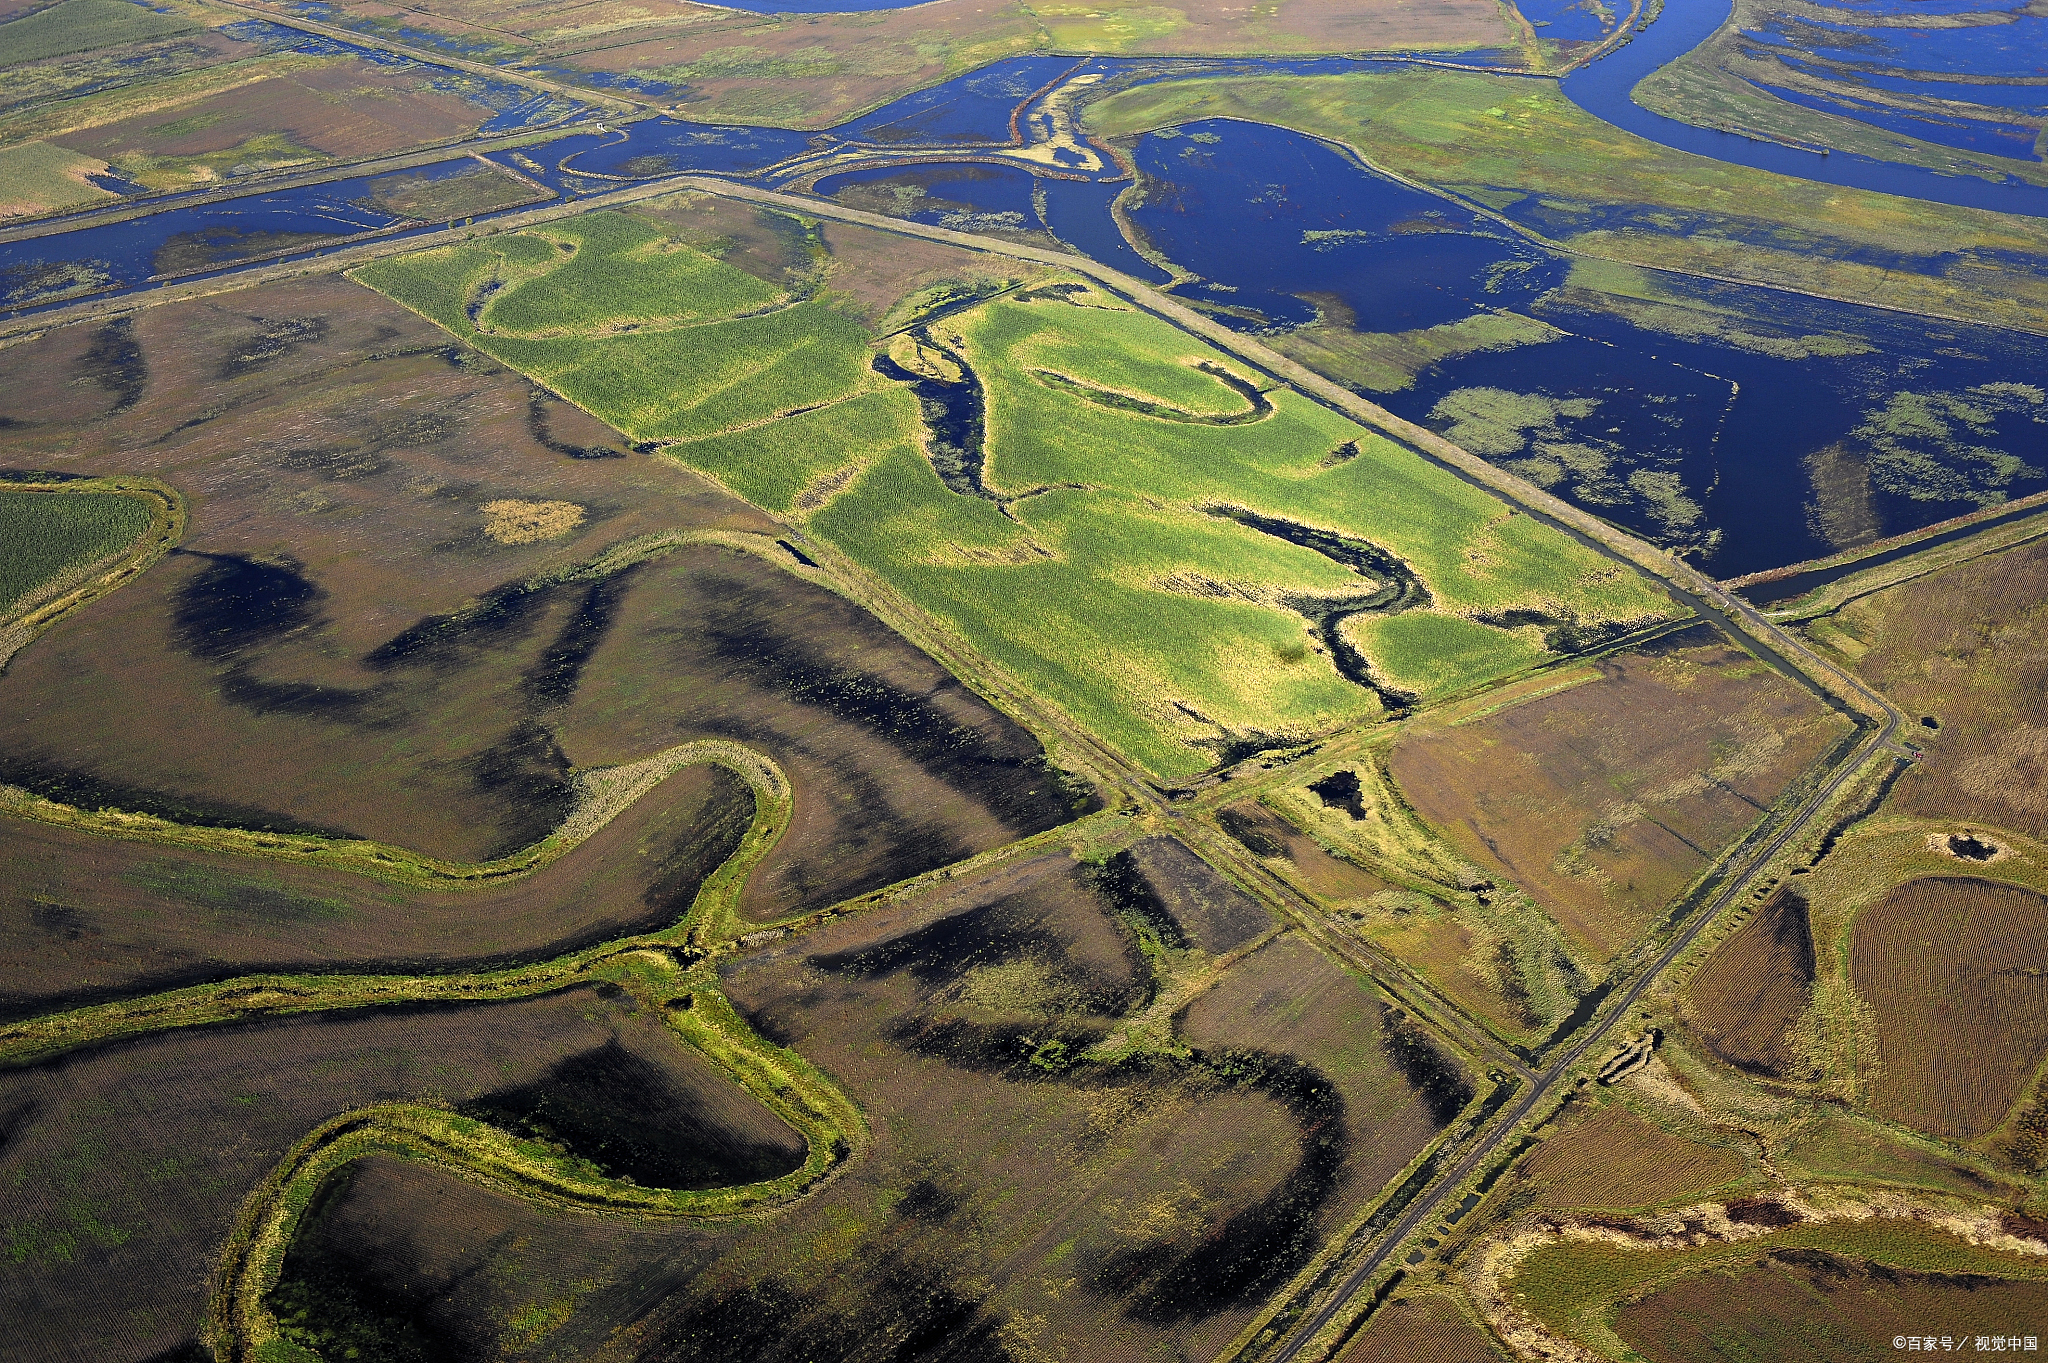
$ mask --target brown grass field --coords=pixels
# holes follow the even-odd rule
[[[1486,1329],[1468,1320],[1453,1302],[1435,1295],[1392,1299],[1375,1312],[1365,1328],[1337,1358],[1336,1363],[1506,1363],[1508,1356]]]
[[[0,1314],[11,1357],[42,1361],[166,1358],[192,1341],[201,1323],[213,1257],[245,1193],[304,1132],[331,1115],[401,1097],[527,1111],[539,1095],[552,1095],[554,1137],[604,1165],[696,1179],[729,1177],[801,1160],[801,1144],[788,1129],[676,1042],[660,1020],[642,1013],[619,991],[583,989],[525,1002],[316,1017],[160,1035],[0,1074],[0,1113],[7,1114],[8,1143],[0,1154],[0,1221],[10,1263]],[[634,1113],[666,1122],[667,1137],[633,1125]]]
[[[1850,933],[1849,964],[1852,983],[1874,1011],[1878,1047],[1877,1072],[1870,1086],[1871,1105],[1878,1113],[1933,1135],[1966,1140],[1994,1130],[2028,1085],[2048,1046],[2048,979],[2040,968],[2048,956],[2048,899],[2031,891],[1971,878],[1918,879],[1901,886],[1858,916]]]
[[[1745,1174],[1744,1160],[1726,1149],[1697,1143],[1659,1128],[1616,1100],[1585,1113],[1536,1146],[1511,1175],[1510,1197],[1518,1185],[1530,1191],[1515,1202],[1551,1210],[1621,1210],[1649,1207],[1708,1195]]]
[[[1496,7],[1473,0],[1374,0],[1360,4],[1305,0],[1265,9],[1205,0],[1169,8],[1123,1],[1086,7],[997,0],[944,0],[907,9],[854,14],[756,15],[695,5],[659,7],[638,3],[512,5],[502,0],[443,0],[402,8],[376,0],[355,0],[336,8],[355,19],[389,20],[479,41],[526,48],[521,58],[596,73],[629,73],[685,87],[666,98],[690,118],[820,128],[1000,58],[1041,50],[1177,56],[1508,48],[1516,45],[1512,30]]]
[[[1847,729],[1845,723],[1806,692],[1703,627],[1679,638],[1602,661],[1603,679],[1454,727],[1406,734],[1393,750],[1389,769],[1417,811],[1477,865],[1521,886],[1596,959],[1605,960],[1644,928],[1722,846],[1756,821],[1790,782]]]
[[[2003,1281],[1976,1275],[1909,1272],[1848,1260],[1821,1250],[1790,1249],[1771,1252],[1760,1261],[1732,1271],[1712,1271],[1684,1277],[1619,1308],[1616,1332],[1652,1363],[1719,1363],[1736,1359],[1775,1363],[1869,1363],[1901,1356],[1894,1336],[1949,1336],[1975,1356],[1975,1336],[2041,1335],[2041,1322],[2048,1317],[2048,1283]]]
[[[160,473],[193,504],[185,544],[143,578],[38,640],[0,678],[0,778],[70,803],[138,809],[185,821],[343,831],[454,859],[482,859],[533,841],[562,817],[574,768],[628,761],[691,737],[739,738],[779,761],[797,785],[797,819],[749,890],[748,907],[766,918],[832,901],[1063,821],[1072,811],[1030,736],[850,602],[748,555],[699,547],[602,580],[525,590],[518,585],[657,530],[772,532],[774,524],[674,464],[622,451],[618,436],[362,288],[320,280],[149,310],[134,321],[62,330],[0,354],[11,426],[0,432],[0,465]],[[557,537],[503,543],[485,509],[504,502],[567,504]]]
[[[1960,564],[1855,601],[1822,622],[1824,642],[1834,627],[1847,634],[1855,669],[1911,716],[1932,718],[1939,729],[1921,725],[1914,738],[1932,749],[1898,781],[1889,808],[1934,819],[1974,820],[2039,836],[2048,835],[2048,544],[2036,542]]]
[[[701,882],[736,846],[755,810],[750,791],[722,767],[698,766],[679,771],[570,854],[524,879],[476,890],[423,892],[342,872],[122,841],[26,821],[0,821],[0,1018],[19,1018],[98,1000],[261,971],[346,968],[394,974],[540,957],[673,924],[686,913]]]
[[[1806,1007],[1815,974],[1815,951],[1805,900],[1793,886],[1781,888],[1723,944],[1690,984],[1688,999],[1697,1033],[1714,1054],[1748,1072],[1773,1077],[1788,1077],[1797,1062],[1786,1034]]]

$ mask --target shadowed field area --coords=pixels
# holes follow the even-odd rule
[[[1022,1361],[1048,1355],[1137,1361],[1165,1348],[1202,1356],[1226,1343],[1261,1300],[1435,1131],[1432,1094],[1463,1081],[1418,1031],[1405,1035],[1372,991],[1289,937],[1257,952],[1196,1003],[1178,1025],[1192,1051],[1097,1049],[1157,988],[1148,950],[1179,960],[1189,949],[1162,943],[1159,925],[1197,937],[1235,893],[1191,856],[1154,840],[1141,856],[1090,867],[1057,853],[1014,862],[741,956],[722,971],[725,990],[763,1033],[814,1058],[866,1109],[875,1142],[827,1187],[766,1225],[669,1235],[555,1217],[393,1162],[364,1162],[311,1218],[292,1252],[295,1262],[345,1264],[444,1358],[487,1358],[511,1350],[642,1359],[855,1361],[874,1357],[877,1338],[898,1359]],[[1294,1007],[1292,986],[1305,980],[1313,1006]]]
[[[802,1141],[615,988],[601,985],[518,1003],[377,1011],[170,1033],[0,1074],[0,1108],[9,1137],[0,1158],[10,1285],[0,1299],[0,1327],[36,1359],[142,1360],[192,1341],[202,1321],[213,1259],[244,1195],[303,1133],[330,1116],[374,1102],[419,1098],[463,1107],[553,1142],[607,1170],[690,1184],[738,1181],[801,1164]],[[301,1265],[299,1293],[308,1300],[346,1300],[351,1286],[326,1269],[309,1275]]]

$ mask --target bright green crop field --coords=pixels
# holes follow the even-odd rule
[[[0,490],[0,611],[6,610],[42,584],[123,549],[148,527],[151,513],[138,499],[113,493],[49,493]]]
[[[625,213],[602,212],[509,236],[372,264],[355,275],[615,425],[832,545],[936,617],[1014,679],[1162,778],[1183,779],[1230,754],[1382,716],[1376,691],[1344,676],[1317,616],[1372,594],[1385,576],[1296,542],[1320,534],[1368,544],[1402,561],[1420,587],[1394,614],[1360,609],[1340,616],[1338,639],[1368,659],[1373,681],[1426,702],[1545,659],[1544,626],[1485,624],[1514,610],[1581,627],[1652,621],[1676,608],[1645,581],[1422,459],[1119,298],[1078,285],[999,298],[934,324],[928,339],[978,375],[985,396],[980,495],[947,487],[928,458],[918,395],[871,370],[877,339],[829,301],[781,301],[762,281],[668,238],[660,226]],[[926,366],[944,377],[959,373],[951,358]]]

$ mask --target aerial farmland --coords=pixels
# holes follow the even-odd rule
[[[0,0],[0,1350],[34,1363],[1063,1363],[1829,1363],[1913,1352],[2037,1352],[2048,1329],[2048,700],[2048,17],[2013,0],[1599,4],[1292,0],[1256,9],[970,0],[575,6],[472,0]]]

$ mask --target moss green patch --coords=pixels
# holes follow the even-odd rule
[[[32,593],[127,547],[149,526],[151,509],[139,500],[114,493],[73,494],[0,490],[0,612],[14,605]]]
[[[199,26],[182,17],[164,14],[121,0],[64,0],[58,4],[0,26],[0,54],[8,65],[23,64],[92,49],[159,38],[189,31]]]

